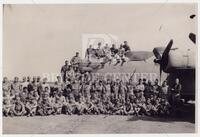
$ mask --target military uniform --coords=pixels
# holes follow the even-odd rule
[[[25,112],[25,107],[23,103],[22,101],[21,103],[20,97],[16,97],[16,100],[13,105],[12,112],[15,116],[21,116],[25,115],[26,111]]]
[[[11,92],[11,84],[8,82],[3,82],[2,85],[3,96],[5,94],[9,94],[10,96]]]
[[[12,104],[13,105],[11,101],[12,99],[13,98],[9,96],[11,95],[7,95],[3,97],[3,112],[4,116],[8,116],[9,115],[12,108]]]
[[[66,81],[66,76],[68,69],[69,71],[69,66],[67,65],[65,65],[61,67],[61,73],[62,79],[65,83]]]
[[[20,91],[21,93],[20,83],[18,82],[13,82],[11,85],[11,94],[18,95],[19,95]]]

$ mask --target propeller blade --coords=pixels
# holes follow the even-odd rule
[[[196,35],[194,33],[190,33],[189,36],[190,40],[195,44],[196,44]]]
[[[168,55],[173,43],[173,40],[170,40],[170,41],[165,49],[163,53],[162,58]]]
[[[153,50],[154,55],[156,58],[156,59],[160,60],[162,58],[162,54],[158,51],[161,49],[155,48]]]
[[[170,41],[164,51],[162,55],[162,57],[160,61],[160,84],[161,82],[162,76],[162,72],[168,63],[168,56],[171,48],[173,44],[173,40],[170,40]]]
[[[161,85],[162,73],[162,68],[160,64],[160,79],[159,80]]]
[[[162,56],[160,66],[161,64],[161,69],[163,70],[166,66],[168,63],[168,55],[173,44],[173,40],[170,40],[170,41],[164,51]]]

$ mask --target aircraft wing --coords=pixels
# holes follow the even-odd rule
[[[88,71],[89,72],[96,71],[96,70],[101,68],[102,64],[99,59],[92,59],[90,63],[87,59],[83,59],[81,63],[80,64],[80,68],[83,72]]]
[[[92,72],[93,70],[93,68],[89,67],[80,67],[81,72]]]
[[[130,61],[144,61],[153,56],[153,53],[152,52],[144,51],[133,51],[126,53],[126,57],[129,58]]]

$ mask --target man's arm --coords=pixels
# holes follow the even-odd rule
[[[88,56],[89,56],[89,52],[88,49],[86,49],[85,58]]]
[[[74,64],[74,61],[75,57],[72,57],[71,61],[70,59],[70,64]]]
[[[65,71],[63,69],[64,65],[63,67],[62,65],[61,70],[60,72],[63,73]]]

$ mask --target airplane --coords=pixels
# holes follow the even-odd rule
[[[149,58],[153,56],[153,53],[148,51],[131,51],[125,54],[125,55],[129,60],[130,61],[145,61]]]
[[[195,56],[194,52],[195,48],[193,45],[188,48],[185,52],[178,48],[173,48],[173,40],[170,40],[166,47],[155,47],[152,52],[146,51],[131,51],[129,52],[125,55],[131,62],[136,61],[144,61],[148,59],[154,55],[155,57],[156,58],[152,61],[156,64],[160,64],[160,82],[162,78],[162,72],[165,72],[167,75],[166,79],[170,87],[172,87],[174,83],[176,78],[179,78],[180,82],[182,85],[181,98],[185,99],[186,103],[189,100],[194,100],[195,98]],[[84,59],[80,65],[80,69],[83,71],[95,72],[103,68],[101,64],[105,64],[109,61],[105,59],[107,58],[103,58],[102,62],[99,62],[98,59],[93,61],[89,63],[88,60]],[[138,65],[136,66],[135,62],[132,67],[138,67]],[[129,66],[131,65],[130,63]]]
[[[195,55],[193,51],[195,50],[194,47],[191,46],[190,48],[186,49],[186,54],[179,49],[177,48],[172,48],[173,42],[173,40],[170,40],[170,41],[165,49],[162,47],[157,47],[153,49],[153,52],[156,58],[154,61],[155,63],[160,65],[160,79],[162,76],[162,72],[164,72],[168,74],[167,79],[167,81],[170,87],[172,87],[176,78],[179,78],[180,82],[182,85],[181,98],[185,99],[186,103],[189,100],[194,100],[195,98]]]
[[[189,44],[187,49],[177,48],[172,48],[173,44],[173,40],[171,39],[167,45],[166,47],[154,47],[153,52],[143,51],[130,51],[124,55],[130,60],[128,61],[145,61],[149,58],[154,54],[155,58],[153,62],[160,65],[160,81],[161,83],[162,76],[162,72],[165,72],[167,75],[166,81],[167,80],[169,86],[172,87],[175,82],[174,80],[179,77],[180,82],[182,85],[181,98],[185,99],[185,103],[186,102],[190,100],[195,100],[195,50],[196,38],[196,34],[195,34],[191,32],[188,36],[191,41],[192,41],[194,45],[190,45]],[[89,63],[82,64],[82,69],[85,70],[96,71],[98,70],[100,65],[105,64],[109,61],[105,59],[103,62],[99,63],[95,63],[95,62],[88,64]],[[190,16],[190,19],[193,19],[197,16],[194,14]]]
[[[173,44],[173,40],[170,40],[170,41],[166,47],[167,48],[161,47],[157,47],[153,49],[153,52],[155,57],[154,61],[155,63],[160,65],[160,78],[161,80],[162,72],[162,71],[168,74],[167,80],[169,85],[169,86],[173,86],[174,82],[174,79],[179,78],[180,82],[182,85],[181,98],[185,99],[186,103],[189,100],[195,100],[195,54],[196,46],[195,48],[196,40],[196,36],[195,34],[191,32],[188,37],[192,41],[194,45],[188,45],[188,48],[184,50],[185,49],[179,48],[172,48]],[[195,19],[193,18],[197,15],[194,14],[190,16],[190,19]]]

